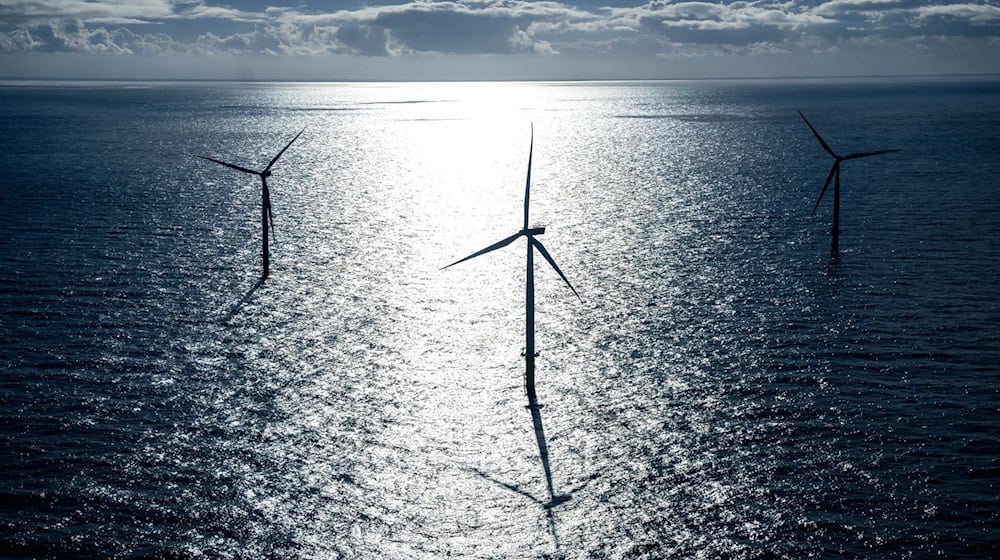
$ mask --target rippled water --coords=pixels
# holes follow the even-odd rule
[[[1000,282],[1000,157],[1000,82],[986,80],[536,84],[47,84],[0,88],[3,219],[0,252],[0,548],[25,557],[565,558],[981,558],[1000,548]],[[523,391],[524,242],[444,271],[439,267],[519,230],[531,122],[535,133],[531,222],[549,227],[542,240],[584,299],[580,303],[541,259],[536,259],[539,410],[528,411]],[[794,110],[801,108],[835,148],[845,152],[900,147],[903,153],[844,163],[840,258],[829,259],[830,201],[809,215],[831,162]],[[192,157],[198,153],[260,168],[304,125],[307,130],[277,164],[270,181],[277,233],[269,280],[260,285],[258,180]]]

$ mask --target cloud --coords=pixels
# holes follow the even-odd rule
[[[369,56],[384,56],[389,54],[389,35],[384,27],[352,23],[335,27],[334,37],[337,42],[345,46],[351,53]]]
[[[914,0],[833,0],[821,4],[810,11],[816,14],[826,16],[834,16],[846,14],[859,13],[878,14],[886,12],[896,11],[907,8],[911,8],[918,3]]]
[[[381,19],[420,14],[452,14],[499,19],[573,19],[594,17],[593,13],[577,9],[558,2],[505,1],[447,0],[415,1],[379,6],[369,6],[355,10],[343,10],[327,13],[320,12],[312,13],[289,9],[271,8],[272,13],[281,13],[285,19],[306,23],[334,23],[347,22],[370,23]]]
[[[388,48],[387,40],[379,37],[377,32],[360,28],[351,29],[333,26],[297,26],[286,24],[262,26],[250,32],[220,35],[210,32],[200,35],[191,51],[196,54],[253,55],[260,54],[274,56],[316,56],[337,54],[386,55]]]
[[[711,2],[694,1],[669,3],[655,2],[633,8],[621,8],[612,10],[612,14],[622,23],[632,25],[642,32],[662,35],[673,45],[673,49],[681,48],[685,45],[758,45],[764,43],[780,45],[799,38],[811,28],[834,22],[821,15],[804,10],[792,4],[770,4],[762,2],[734,2],[727,4]],[[704,52],[700,47],[692,52]]]
[[[53,20],[75,20],[90,24],[117,24],[124,25],[149,24],[178,19],[219,19],[240,22],[265,22],[263,14],[243,11],[229,7],[207,5],[200,1],[188,2],[165,0],[5,0],[0,6],[0,24],[43,24]]]
[[[208,6],[199,4],[170,16],[171,18],[200,19],[221,19],[239,22],[246,22],[259,23],[267,21],[265,14],[251,12],[247,12],[227,7]]]
[[[916,9],[916,13],[920,18],[925,19],[936,17],[964,20],[975,23],[1000,23],[1000,6],[981,4],[966,4],[951,4],[927,6],[922,6]]]
[[[35,39],[28,30],[22,29],[16,29],[12,31],[0,33],[0,52],[9,52],[28,51],[36,49],[44,45]]]
[[[7,24],[30,23],[40,23],[55,19],[73,19],[87,22],[102,21],[122,21],[146,23],[174,15],[174,4],[168,0],[97,0],[93,1],[79,0],[5,0],[0,6],[0,22]]]
[[[515,27],[509,41],[514,50],[523,51],[532,51],[539,54],[552,55],[559,54],[557,50],[548,42],[543,40],[536,40],[531,32]]]
[[[33,49],[42,52],[71,52],[91,54],[108,54],[129,55],[133,54],[154,55],[168,55],[188,51],[186,47],[165,34],[137,34],[127,29],[122,28],[110,30],[104,27],[92,28],[72,23],[61,22],[45,26],[36,27],[31,35],[34,39]]]
[[[17,24],[24,30],[68,24],[90,26],[95,37],[106,34],[94,25],[129,27],[153,23],[178,25],[183,20],[220,20],[230,24],[241,23],[255,24],[254,30],[220,33],[213,28],[204,28],[188,46],[197,52],[217,47],[221,53],[250,52],[272,54],[336,52],[380,56],[420,53],[468,54],[530,52],[553,54],[557,51],[547,39],[535,39],[536,29],[531,24],[542,22],[559,23],[597,20],[598,15],[555,2],[501,1],[419,1],[330,12],[308,11],[301,8],[270,7],[261,12],[251,12],[199,2],[173,3],[166,0],[140,0],[136,2],[113,0],[14,0],[0,8],[0,22]],[[94,45],[75,38],[55,43],[81,48],[81,52],[94,52]],[[0,47],[10,44],[6,50],[33,48],[31,43],[15,42],[13,36]],[[117,43],[103,43],[102,52],[127,52],[115,49]]]
[[[986,50],[1000,51],[1000,5],[942,0],[654,0],[630,6],[602,7],[598,0],[581,4],[556,1],[494,0],[411,0],[382,5],[375,0],[354,9],[327,10],[316,0],[302,0],[253,12],[208,0],[7,0],[0,5],[0,53],[67,52],[124,56],[166,54],[170,55],[353,56],[392,58],[426,56],[533,56],[540,59],[596,58],[625,61],[632,57],[703,57],[797,53],[803,57],[860,48],[940,49],[945,43],[973,42]]]
[[[369,41],[373,29],[379,42],[385,36],[387,43],[397,43],[399,52],[418,53],[479,54],[489,53],[498,54],[524,51],[553,52],[551,44],[543,40],[536,42],[530,26],[538,22],[559,22],[592,20],[600,16],[556,2],[518,2],[439,1],[435,2],[410,2],[391,5],[366,7],[355,10],[341,10],[330,13],[310,13],[290,9],[270,8],[267,13],[282,22],[303,25],[335,25],[350,30],[364,30]],[[345,37],[352,44],[356,43],[355,31],[347,31]],[[378,49],[365,49],[372,53]]]

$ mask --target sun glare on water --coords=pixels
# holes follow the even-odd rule
[[[285,363],[311,365],[292,374],[296,380],[274,402],[284,413],[267,427],[267,443],[253,442],[254,455],[295,457],[283,483],[249,478],[246,500],[290,526],[301,526],[306,519],[278,495],[286,485],[324,515],[336,520],[349,511],[364,511],[369,521],[355,521],[349,532],[354,550],[382,550],[387,541],[396,540],[473,554],[474,544],[458,545],[471,522],[492,533],[524,536],[504,544],[516,556],[551,538],[552,518],[535,505],[549,502],[572,482],[556,466],[554,475],[541,467],[541,414],[528,415],[524,408],[525,240],[444,271],[441,267],[521,230],[531,126],[535,125],[531,225],[550,221],[566,189],[552,169],[556,133],[533,86],[514,84],[415,84],[411,86],[300,86],[281,104],[302,109],[291,113],[307,131],[275,170],[273,193],[282,244],[272,259],[274,272],[258,298],[293,298],[283,307],[299,311],[288,319],[301,351],[274,349],[283,357],[261,354],[259,366],[271,371]],[[535,267],[538,299],[538,342],[544,352],[563,344],[567,317],[583,309],[540,257]],[[541,239],[567,274],[579,270],[562,238]],[[356,410],[349,413],[332,405],[346,392],[353,392]],[[540,395],[551,396],[552,371],[538,371]],[[511,507],[532,512],[525,516],[509,516]],[[545,311],[566,305],[561,313]],[[516,487],[535,502],[509,488]]]

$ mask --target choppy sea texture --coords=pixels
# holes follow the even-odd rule
[[[11,557],[279,558],[984,558],[1000,548],[1000,326],[1000,81],[972,79],[538,84],[8,84],[0,89],[3,221],[0,242],[0,546]],[[541,239],[585,299],[581,305],[541,260],[537,269],[538,391],[544,407],[532,413],[523,406],[524,242],[444,271],[438,268],[519,229],[530,122],[535,128],[532,222],[549,228]],[[795,112],[802,109],[835,149],[845,152],[902,147],[904,152],[843,164],[841,256],[829,259],[830,199],[809,215],[831,162]],[[259,180],[192,157],[197,153],[260,168],[303,126],[307,131],[281,159],[270,180],[277,238],[268,282],[259,284]]]

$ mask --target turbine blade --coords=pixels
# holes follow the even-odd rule
[[[538,249],[541,254],[548,262],[565,282],[566,284],[578,298],[582,303],[582,298],[571,284],[567,278],[559,268],[551,256],[541,243],[541,242],[533,237],[529,237],[530,242]]]
[[[822,146],[832,157],[836,158],[838,157],[817,131],[806,118],[803,113],[799,109],[798,113],[805,122]]]
[[[833,164],[819,196],[813,210],[812,214],[815,215],[817,209],[822,199],[830,184],[839,165],[839,160]]]
[[[210,161],[248,174],[260,175],[259,172],[242,167],[209,157],[198,155],[194,156]]]
[[[267,166],[264,171],[265,172],[271,169],[271,168],[283,154],[297,139],[304,131],[305,129],[304,127],[278,154],[271,160]]]
[[[529,206],[530,194],[531,172],[533,149],[533,122],[531,125],[531,138],[529,146],[529,157],[525,190],[524,209],[524,222],[523,229],[527,230],[529,227]]]
[[[865,157],[897,152],[901,151],[901,149],[891,149],[889,150],[883,150],[871,152],[867,152],[854,154],[849,155],[842,158],[843,160],[856,159]]]
[[[468,256],[441,268],[442,270],[484,254],[506,246],[511,243],[519,237],[524,235],[522,231],[515,234],[489,246]]]

